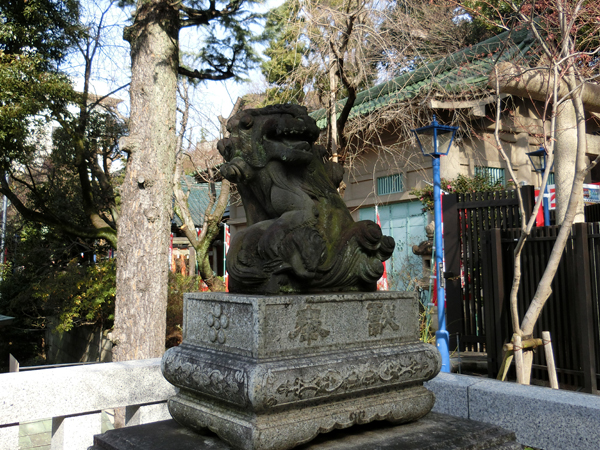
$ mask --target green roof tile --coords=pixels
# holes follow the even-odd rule
[[[182,188],[185,193],[189,192],[188,203],[193,221],[195,226],[201,227],[203,223],[205,211],[209,203],[209,185],[206,183],[197,183],[193,176],[184,175],[180,181]],[[175,214],[173,220],[177,226],[182,226],[183,224],[182,220]],[[216,182],[216,195],[218,196],[220,192],[221,182]]]
[[[486,86],[489,73],[496,62],[510,60],[527,59],[527,53],[534,41],[527,29],[507,31],[478,44],[461,50],[442,59],[424,66],[416,70],[405,73],[393,79],[358,93],[355,103],[349,116],[350,119],[376,110],[382,107],[417,97],[422,89],[437,85],[449,91],[458,91],[463,90],[465,86],[470,86],[474,89],[482,89]],[[325,108],[309,114],[316,120],[318,128],[325,129],[328,121]],[[347,99],[338,102],[338,110],[341,110]]]

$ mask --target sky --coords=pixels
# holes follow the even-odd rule
[[[122,37],[123,29],[129,22],[129,11],[119,8],[113,0],[88,1],[82,0],[82,20],[96,28],[101,21],[105,27],[102,34],[103,45],[99,50],[94,62],[92,85],[92,93],[101,96],[114,92],[112,96],[124,100],[120,108],[123,115],[128,116],[129,93],[125,85],[130,81],[130,68],[129,45]],[[264,88],[266,82],[257,68],[248,75],[249,82],[237,83],[231,80],[223,81],[206,81],[198,86],[192,96],[192,115],[190,140],[196,140],[206,133],[208,138],[218,136],[218,115],[228,117],[238,96]],[[64,69],[72,76],[77,90],[83,89],[83,63],[81,57],[74,52]],[[183,51],[194,48],[201,40],[200,34],[189,28],[180,33],[180,46]],[[282,3],[284,0],[267,0],[259,9],[265,11]],[[203,127],[206,131],[202,132]]]

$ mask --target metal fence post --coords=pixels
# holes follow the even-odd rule
[[[484,292],[485,330],[487,359],[488,363],[488,377],[495,378],[498,372],[502,353],[503,340],[502,339],[502,316],[504,301],[504,286],[503,257],[501,245],[501,229],[495,228],[485,232],[485,240],[487,257],[483,258],[484,278],[484,283],[483,288]]]
[[[523,201],[523,205],[526,217],[524,218],[528,221],[532,212],[535,201],[535,194],[533,186],[525,186],[520,188],[521,194]]]
[[[579,335],[580,349],[585,391],[594,394],[598,392],[597,388],[595,354],[596,349],[594,336],[592,298],[591,290],[590,267],[588,240],[588,223],[578,223],[573,225],[572,232],[574,236],[575,264],[576,266],[577,280],[571,280],[575,282],[576,296],[576,313]]]
[[[448,195],[444,195],[442,204],[444,221],[444,239],[446,290],[446,317],[447,327],[450,337],[450,341],[449,346],[452,350],[456,348],[458,344],[457,336],[463,333],[464,328],[463,319],[463,309],[462,292],[460,276],[460,258],[461,252],[460,245],[459,213],[457,208],[458,200],[458,194],[452,194]]]

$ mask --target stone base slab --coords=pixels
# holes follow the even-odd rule
[[[419,304],[415,293],[387,291],[369,293],[352,293],[264,296],[209,292],[184,294],[184,305],[183,342],[206,348],[256,358],[284,358],[294,355],[308,355],[325,352],[393,346],[419,341]]]
[[[422,386],[418,386],[395,392],[384,392],[358,399],[352,398],[336,402],[262,415],[255,415],[232,411],[205,400],[184,395],[179,395],[169,400],[169,409],[172,415],[179,423],[200,430],[208,428],[237,449],[246,450],[286,450],[314,439],[320,433],[327,433],[334,429],[341,429],[356,425],[366,424],[376,420],[384,420],[394,423],[402,423],[418,420],[433,408],[434,395]]]
[[[522,450],[522,446],[516,442],[514,433],[495,426],[441,414],[431,413],[418,421],[401,425],[390,425],[383,422],[374,422],[365,426],[333,431],[322,435],[309,443],[299,446],[296,450]],[[195,432],[178,424],[173,420],[113,430],[95,437],[93,450],[232,450],[232,447],[210,432],[200,433]]]

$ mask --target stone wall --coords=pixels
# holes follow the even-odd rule
[[[74,327],[70,332],[56,333],[49,330],[46,332],[47,356],[47,362],[50,364],[58,364],[80,362],[112,362],[112,347],[111,334],[108,330],[104,330],[99,326],[86,326]]]

